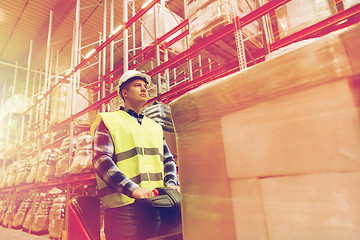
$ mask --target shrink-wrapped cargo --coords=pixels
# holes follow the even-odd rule
[[[55,176],[57,176],[58,177],[68,173],[69,165],[69,153],[70,141],[70,137],[66,137],[62,142],[60,149],[60,154],[59,159],[56,164],[56,169]],[[72,152],[71,160],[72,160],[75,154],[76,144],[76,137],[73,137]]]
[[[8,177],[9,171],[9,166],[7,166],[6,169],[2,169],[2,176],[0,184],[0,188],[4,188],[6,185]]]
[[[343,5],[344,9],[347,9],[356,5],[360,3],[360,0],[342,0]]]
[[[144,107],[143,113],[149,118],[153,120],[162,126],[164,133],[164,137],[169,148],[172,154],[176,157],[177,152],[176,147],[176,141],[174,132],[174,128],[172,120],[171,111],[169,106],[162,103],[155,102],[154,104],[145,108]]]
[[[16,186],[26,182],[26,179],[30,173],[31,168],[30,167],[30,163],[26,160],[20,160],[18,164],[18,169],[14,185]]]
[[[10,165],[9,166],[9,170],[7,179],[6,184],[7,187],[10,187],[14,186],[15,181],[16,177],[16,175],[19,169],[18,162],[15,162]]]
[[[69,170],[70,174],[76,174],[80,173],[93,171],[92,158],[92,141],[91,137],[90,132],[84,132],[77,136],[77,140],[75,154],[74,158]]]
[[[150,45],[155,42],[155,39],[160,37],[167,33],[174,28],[184,21],[181,17],[174,13],[166,7],[156,3],[154,7],[153,7],[143,15],[141,19],[142,21],[144,30],[142,32],[142,46],[146,47]],[[181,39],[172,45],[167,48],[180,53],[185,50],[185,40]],[[170,41],[180,34],[183,30],[176,33],[170,37],[166,39],[166,43]],[[157,25],[158,23],[157,29],[155,27],[155,15],[158,19]]]
[[[39,161],[39,165],[37,170],[36,181],[37,182],[46,182],[50,179],[48,178],[54,177],[56,168],[56,164],[59,158],[60,154],[60,150],[58,149],[45,149],[41,154]]]
[[[61,195],[54,199],[49,215],[49,230],[48,228],[50,238],[59,239],[61,239],[64,225],[65,213],[66,201],[66,197]]]
[[[191,39],[190,37],[191,44],[202,38],[212,34],[229,24],[232,24],[231,10],[232,6],[231,0],[218,0],[214,1],[206,0],[207,1],[199,0],[193,0],[191,1],[187,1],[187,9],[186,9],[189,20],[189,28]],[[257,21],[255,21],[242,28],[242,32],[245,40],[245,44],[251,49],[253,44],[257,47],[262,47],[262,41],[260,33],[260,27]],[[234,12],[237,16],[242,17],[247,14],[256,9],[256,2],[253,0],[247,0],[246,2],[242,0],[234,0],[236,9],[236,12]]]
[[[279,8],[275,11],[278,25],[280,38],[282,38],[294,33],[331,16],[335,14],[337,10],[336,9],[335,0],[292,0]]]
[[[37,175],[38,163],[38,159],[35,157],[29,157],[30,170],[29,174],[26,178],[26,183],[33,183],[35,180]]]
[[[183,95],[170,104],[178,144],[179,174],[181,178],[183,230],[184,239],[357,239],[360,235],[360,210],[359,206],[360,192],[356,184],[360,179],[360,55],[358,49],[358,39],[360,39],[360,25],[324,36],[311,43],[249,68],[204,85]]]
[[[19,200],[11,200],[8,208],[7,209],[6,214],[5,212],[4,218],[2,224],[5,227],[10,228],[12,225],[12,223],[16,213],[21,201]]]
[[[55,123],[63,121],[70,117],[71,113],[72,87],[70,84],[66,84],[62,83],[57,86],[54,90],[54,93],[51,102],[51,108],[50,119],[51,123]],[[72,102],[76,103],[72,106],[74,107],[73,114],[75,114],[86,108],[90,106],[90,104],[93,100],[93,91],[82,87],[77,87],[75,91],[76,91],[75,98]],[[91,111],[75,119],[76,123],[86,124],[91,122],[91,118],[95,112]]]
[[[33,223],[31,226],[30,231],[33,233],[41,235],[46,234],[48,233],[49,223],[49,215],[51,207],[53,203],[53,197],[46,195],[47,196],[43,197],[36,212],[35,211]]]
[[[22,230],[26,232],[29,232],[31,229],[34,219],[35,214],[44,195],[43,193],[41,194],[34,192],[32,195],[31,207],[30,208],[25,217],[25,219],[22,226]]]
[[[6,199],[2,200],[0,202],[0,224],[2,224],[7,210],[10,202],[10,200]]]
[[[45,194],[43,194],[43,198],[41,200],[38,207],[35,212],[34,217],[33,223],[30,228],[30,232],[40,235],[47,234],[49,231],[49,217],[50,211],[52,207],[54,199],[62,192],[60,189],[54,188],[50,190]]]
[[[33,199],[29,198],[21,202],[21,203],[14,217],[14,219],[12,223],[12,228],[17,229],[23,228],[22,227],[22,226],[25,220],[26,215],[30,209],[31,207],[32,200]]]

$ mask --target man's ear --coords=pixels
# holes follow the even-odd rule
[[[122,89],[122,93],[121,91],[123,97],[126,97],[127,95],[127,90],[126,89]]]

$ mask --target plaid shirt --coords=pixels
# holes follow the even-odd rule
[[[101,121],[96,130],[94,135],[93,146],[94,157],[93,158],[93,165],[98,176],[110,187],[130,197],[131,197],[134,190],[140,186],[131,180],[123,173],[118,168],[115,161],[115,151],[114,144],[109,131],[102,120]],[[164,139],[164,146],[163,144],[164,152],[164,182],[165,186],[174,186],[178,185],[176,167],[174,159]],[[137,120],[140,125],[144,116],[143,114],[138,114],[133,110],[121,107],[120,109],[126,112]]]

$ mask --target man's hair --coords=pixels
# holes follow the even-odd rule
[[[123,89],[128,90],[128,84],[133,81],[136,80],[143,80],[146,84],[148,83],[146,79],[142,77],[136,76],[134,77],[132,77],[127,80],[123,83],[121,85],[119,89],[119,92],[122,99],[124,100],[124,98],[122,94],[122,91]]]

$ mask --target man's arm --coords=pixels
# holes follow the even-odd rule
[[[115,163],[113,159],[115,152],[114,144],[108,129],[102,119],[94,133],[93,148],[94,154],[93,161],[93,165],[98,176],[109,186],[115,190],[124,194],[131,197],[135,189],[139,188],[139,186],[124,175],[119,169]]]
[[[178,182],[176,164],[174,158],[169,149],[164,138],[163,143],[164,141],[164,147],[163,145],[164,151],[164,182],[165,186],[171,187],[176,189],[179,191],[178,187]]]

